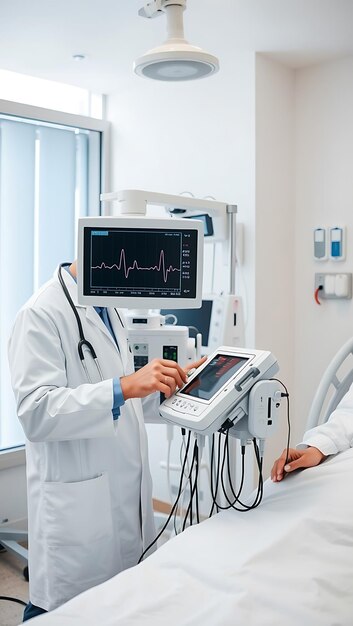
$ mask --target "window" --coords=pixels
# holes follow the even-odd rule
[[[15,404],[11,387],[7,356],[7,343],[17,311],[37,288],[51,277],[58,263],[75,259],[77,217],[87,215],[97,215],[100,211],[99,195],[102,190],[102,150],[106,125],[100,121],[0,101],[0,291],[1,295],[0,320],[0,450],[24,444],[24,436],[16,414]]]
[[[0,69],[0,98],[6,100],[60,111],[102,119],[104,95],[96,94],[82,88],[19,73]]]

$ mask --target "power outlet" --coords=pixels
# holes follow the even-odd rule
[[[352,299],[352,273],[329,273],[315,273],[315,285],[314,287],[315,291],[321,286],[318,296],[319,299]],[[331,286],[328,294],[324,286],[329,284]]]

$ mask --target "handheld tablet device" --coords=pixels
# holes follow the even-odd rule
[[[161,417],[172,423],[201,434],[211,434],[220,429],[222,425],[231,415],[236,407],[250,391],[254,384],[261,379],[271,378],[279,369],[276,358],[269,351],[257,350],[248,350],[226,346],[222,346],[209,356],[206,362],[195,371],[184,386],[161,404],[159,410]]]

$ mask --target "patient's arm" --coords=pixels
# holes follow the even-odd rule
[[[308,447],[305,449],[301,450],[289,448],[287,458],[287,449],[285,449],[280,457],[275,462],[271,471],[271,478],[274,482],[281,481],[286,473],[289,473],[297,469],[312,467],[317,465],[326,457],[320,450],[314,447]]]
[[[271,473],[271,477],[274,482],[282,480],[285,474],[296,469],[310,467],[317,465],[327,456],[344,451],[353,446],[353,384],[330,416],[327,422],[309,430],[305,434],[303,440],[297,447],[299,449],[289,449],[287,464],[286,463],[286,450],[284,450],[281,456],[274,463]]]
[[[298,448],[302,446],[314,446],[321,450],[326,456],[342,452],[353,446],[353,390],[352,386],[335,409],[330,416],[327,422],[309,430],[305,434],[302,443],[297,446]]]

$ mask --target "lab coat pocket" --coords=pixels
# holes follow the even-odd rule
[[[114,574],[115,553],[109,484],[108,476],[103,474],[99,477],[89,480],[69,483],[51,482],[44,483],[44,508],[45,522],[43,529],[46,549],[49,595],[54,604],[49,608],[54,608],[86,589],[106,580]]]

